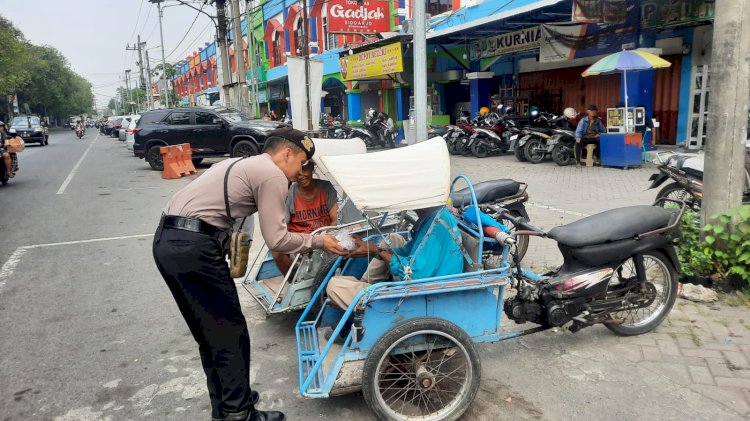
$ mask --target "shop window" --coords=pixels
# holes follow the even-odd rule
[[[273,49],[272,53],[274,61],[275,66],[281,66],[283,63],[283,47],[281,44],[280,37],[278,32],[274,32],[272,39],[272,45]]]
[[[296,24],[296,28],[294,31],[294,38],[296,45],[292,47],[295,49],[295,55],[303,55],[305,52],[306,37],[305,36],[304,25],[301,16]]]
[[[426,11],[433,16],[446,12],[451,11],[452,9],[452,0],[426,0]]]

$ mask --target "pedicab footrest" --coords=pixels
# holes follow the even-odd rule
[[[316,321],[303,322],[300,326],[298,334],[300,367],[302,372],[302,378],[306,379],[315,365],[320,359],[318,338],[317,334]],[[323,378],[322,370],[318,370],[307,391],[301,391],[304,393],[315,393],[321,386]]]

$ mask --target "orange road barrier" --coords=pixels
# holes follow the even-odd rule
[[[196,174],[197,171],[192,161],[192,151],[191,147],[189,143],[181,144],[176,147],[180,148],[182,160],[183,168],[190,174]]]
[[[176,146],[164,146],[159,148],[163,161],[163,166],[162,179],[176,179],[181,178],[186,175],[188,175],[181,161],[181,152]]]

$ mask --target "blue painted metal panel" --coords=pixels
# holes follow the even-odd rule
[[[279,79],[288,75],[288,69],[286,65],[282,66],[278,66],[274,68],[268,70],[267,75],[267,81],[272,81],[278,79]]]
[[[216,46],[215,42],[211,42],[206,48],[207,55],[210,57],[216,55]]]
[[[692,53],[682,56],[682,63],[680,81],[679,101],[678,112],[678,120],[676,140],[676,144],[681,145],[686,144],[689,136],[690,121],[689,123],[690,111],[689,107],[690,101],[690,91],[692,84]],[[694,33],[692,28],[685,30],[683,37],[683,42],[691,45],[691,52],[694,47]]]
[[[515,0],[511,2],[485,1],[475,6],[460,9],[447,18],[440,16],[435,17],[432,21],[434,26],[432,26],[433,31],[438,31],[465,24],[474,20],[481,19],[496,13],[504,13],[522,7],[531,5],[537,2],[537,0]]]
[[[339,48],[339,49],[330,50],[318,55],[314,56],[314,59],[323,61],[323,75],[327,75],[339,73],[341,69],[340,66],[339,56],[339,52],[344,50]]]

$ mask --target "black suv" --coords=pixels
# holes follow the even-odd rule
[[[261,151],[268,132],[285,124],[270,121],[252,120],[234,110],[222,107],[190,108],[166,109],[143,112],[134,130],[134,155],[147,161],[153,170],[163,171],[163,163],[160,151],[161,146],[190,143],[194,162],[200,162],[204,157],[221,156],[228,154],[233,157],[256,155]]]
[[[25,143],[37,143],[43,146],[48,145],[48,138],[49,138],[47,125],[38,116],[30,115],[21,115],[14,117],[10,124],[9,132],[14,133],[21,136]]]

